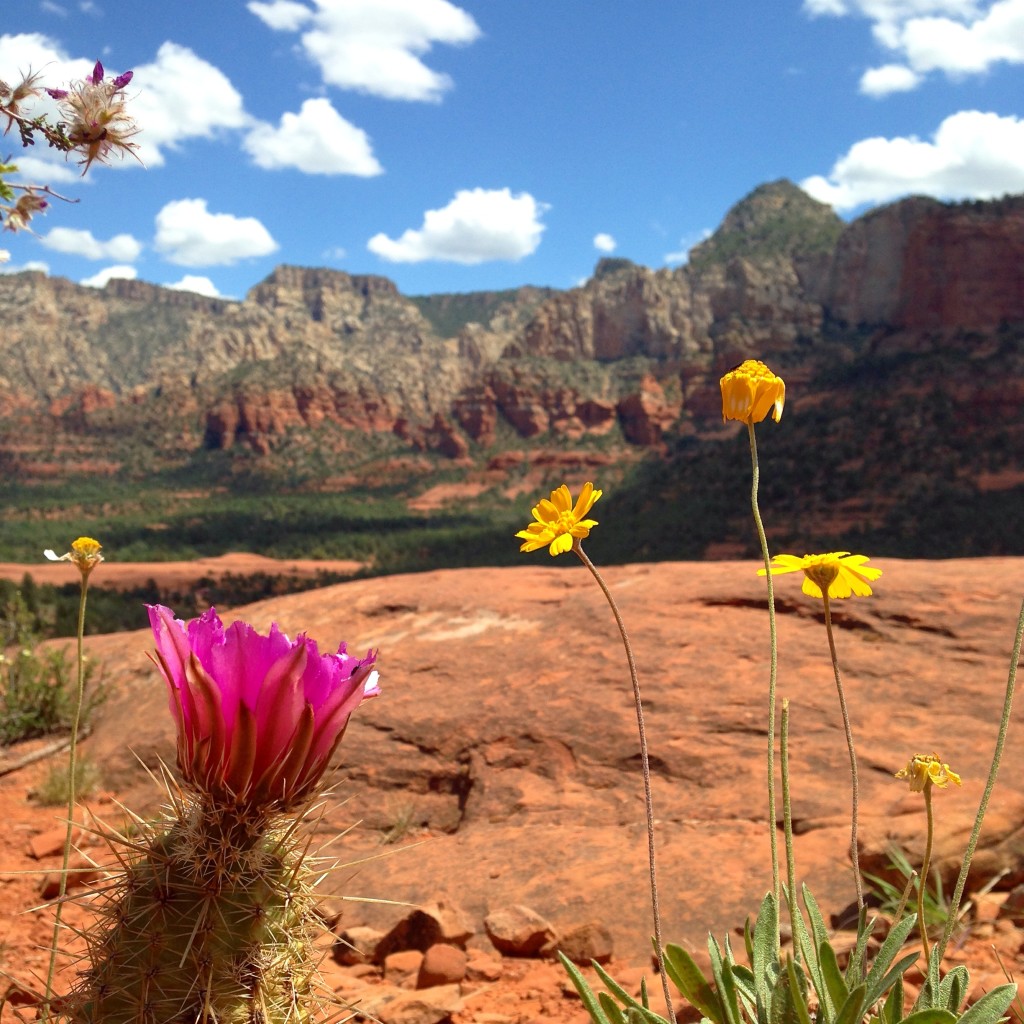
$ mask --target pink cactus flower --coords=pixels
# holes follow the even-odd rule
[[[168,685],[171,711],[177,726],[177,763],[186,781],[219,804],[242,805],[272,811],[293,808],[310,795],[321,778],[356,706],[379,693],[374,651],[361,660],[347,654],[344,642],[335,654],[319,654],[316,642],[302,634],[292,642],[274,623],[265,637],[248,624],[237,620],[226,629],[213,608],[187,624],[162,605],[147,606],[156,645],[156,661]]]

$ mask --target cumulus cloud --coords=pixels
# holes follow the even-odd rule
[[[252,217],[237,217],[231,214],[208,212],[206,199],[190,199],[170,201],[157,213],[156,224],[155,247],[169,262],[184,266],[230,265],[247,258],[267,255],[279,247],[260,221]]]
[[[188,139],[213,137],[220,129],[238,129],[248,126],[250,119],[244,110],[242,97],[224,73],[186,47],[166,41],[159,49],[154,62],[136,67],[129,93],[131,113],[142,130],[137,139],[140,159],[149,166],[161,166],[165,161],[163,150],[176,147]]]
[[[41,33],[0,34],[0,79],[13,86],[28,72],[42,72],[41,85],[58,88],[83,79],[92,72],[95,61],[82,58],[72,59],[58,43]],[[67,156],[44,145],[36,145],[31,156],[20,150],[14,154],[22,179],[27,181],[68,182],[80,179],[81,170],[68,163]],[[30,101],[31,106],[27,108],[33,116],[44,115],[53,119],[57,113],[57,103],[43,93]]]
[[[911,91],[920,84],[922,77],[910,68],[896,64],[889,64],[876,68],[870,69],[863,74],[860,81],[860,91],[866,95],[877,97],[881,97],[897,92]]]
[[[129,111],[142,131],[136,138],[139,158],[150,167],[165,163],[164,151],[192,138],[210,138],[220,129],[240,129],[251,123],[238,92],[222,72],[186,47],[167,41],[159,48],[154,62],[135,66],[133,80],[128,89]],[[70,58],[60,45],[39,32],[0,36],[0,80],[19,81],[21,72],[43,70],[44,85],[61,86],[86,78],[92,71],[96,59]],[[34,167],[66,167],[64,155],[39,147]],[[55,114],[55,103],[44,95],[33,104],[33,112]],[[48,180],[72,180],[81,172],[67,166],[65,175]],[[105,66],[108,78],[130,69]],[[17,161],[24,171],[28,158]],[[129,159],[123,166],[137,165]]]
[[[320,67],[325,84],[397,100],[437,101],[453,85],[449,76],[429,68],[421,58],[435,43],[462,45],[476,41],[481,31],[470,14],[446,0],[312,0],[312,7],[289,0],[272,0],[268,2],[250,2],[247,9],[277,31],[298,31],[302,28],[301,44],[307,56]]]
[[[41,243],[46,247],[62,253],[80,256],[92,260],[111,259],[123,262],[131,262],[137,259],[142,249],[142,244],[129,234],[119,234],[104,242],[97,240],[90,231],[60,227],[56,227],[40,238]]]
[[[868,70],[861,79],[860,88],[863,93],[877,97],[914,88],[921,83],[929,72],[937,71],[952,77],[983,73],[999,62],[1024,63],[1024,0],[862,0],[804,0],[804,10],[813,16],[858,16],[871,20],[874,40],[902,60]]]
[[[493,260],[517,260],[534,252],[539,244],[544,227],[539,218],[548,207],[524,192],[513,196],[508,188],[494,190],[476,189],[458,191],[452,201],[444,208],[426,211],[421,229],[407,229],[397,240],[382,233],[372,236],[367,245],[369,250],[389,262],[415,262],[438,260],[471,265]]]
[[[296,31],[309,22],[313,14],[310,8],[304,4],[290,0],[273,0],[273,2],[252,2],[247,5],[248,10],[260,18],[272,29],[278,31]]]
[[[864,204],[883,202],[911,194],[924,194],[944,199],[987,198],[1024,191],[1024,119],[976,111],[963,111],[945,118],[929,142],[915,137],[871,138],[857,142],[833,166],[828,176],[814,176],[800,183],[807,193],[843,212]]]
[[[165,288],[196,293],[208,297],[220,297],[220,293],[209,277],[185,274],[178,282],[164,285]]]
[[[306,173],[327,175],[346,174],[368,177],[382,173],[383,169],[374,156],[368,135],[341,116],[326,98],[306,99],[298,113],[284,113],[277,128],[263,122],[253,128],[244,139],[243,145],[257,166],[266,169],[296,168]]]
[[[27,271],[38,271],[48,275],[50,270],[49,266],[46,262],[35,260],[31,260],[18,266],[7,261],[0,261],[0,274],[14,274]]]
[[[135,267],[128,265],[114,265],[103,269],[90,277],[81,280],[80,284],[90,287],[103,288],[111,279],[118,279],[135,280],[138,274]]]
[[[604,233],[597,233],[593,239],[593,245],[599,252],[610,253],[614,251],[617,244],[615,239],[610,234]]]

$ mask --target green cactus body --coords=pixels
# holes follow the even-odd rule
[[[88,938],[90,963],[67,1006],[69,1019],[77,1024],[304,1024],[317,1003],[317,958],[313,940],[321,930],[303,851],[292,821],[244,812],[182,799],[169,820],[117,851],[125,870],[107,893],[100,923]]]

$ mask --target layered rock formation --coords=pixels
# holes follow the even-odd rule
[[[984,469],[975,460],[953,466],[953,478],[1019,486],[1024,478],[1015,426],[1002,441],[984,433],[998,409],[1019,408],[1023,385],[1019,354],[1024,326],[1024,197],[953,206],[918,197],[874,211],[848,225],[787,181],[761,186],[729,212],[716,234],[694,249],[689,266],[654,271],[621,259],[600,261],[590,282],[565,292],[528,288],[512,292],[406,298],[386,278],[281,266],[240,302],[205,298],[133,281],[112,281],[101,292],[31,272],[0,278],[0,466],[21,480],[68,474],[83,464],[136,473],[150,466],[186,463],[193,453],[220,449],[301,463],[314,448],[322,461],[356,449],[392,459],[401,453],[432,452],[466,466],[483,463],[508,449],[558,448],[568,440],[610,452],[660,451],[684,438],[721,437],[716,380],[725,369],[749,356],[768,358],[796,387],[841,411],[870,378],[886,409],[921,396],[940,373],[951,381],[943,392],[973,450],[997,445]],[[884,450],[897,458],[902,437],[879,438]],[[991,371],[999,377],[993,390],[978,379]]]

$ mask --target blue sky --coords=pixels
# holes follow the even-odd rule
[[[281,262],[386,275],[406,294],[505,288],[525,284],[571,287],[587,278],[601,255],[622,256],[651,267],[677,265],[741,197],[762,182],[788,177],[847,217],[913,192],[945,198],[986,198],[1024,190],[1024,0],[577,0],[213,0],[204,4],[115,0],[5,0],[0,32],[0,79],[13,83],[31,66],[53,87],[84,77],[99,58],[110,76],[135,69],[128,93],[140,128],[140,158],[79,174],[79,168],[8,135],[0,154],[16,158],[26,181],[49,184],[78,203],[57,203],[33,224],[36,235],[3,233],[7,272],[34,266],[79,282],[101,284],[113,274],[238,298]]]

